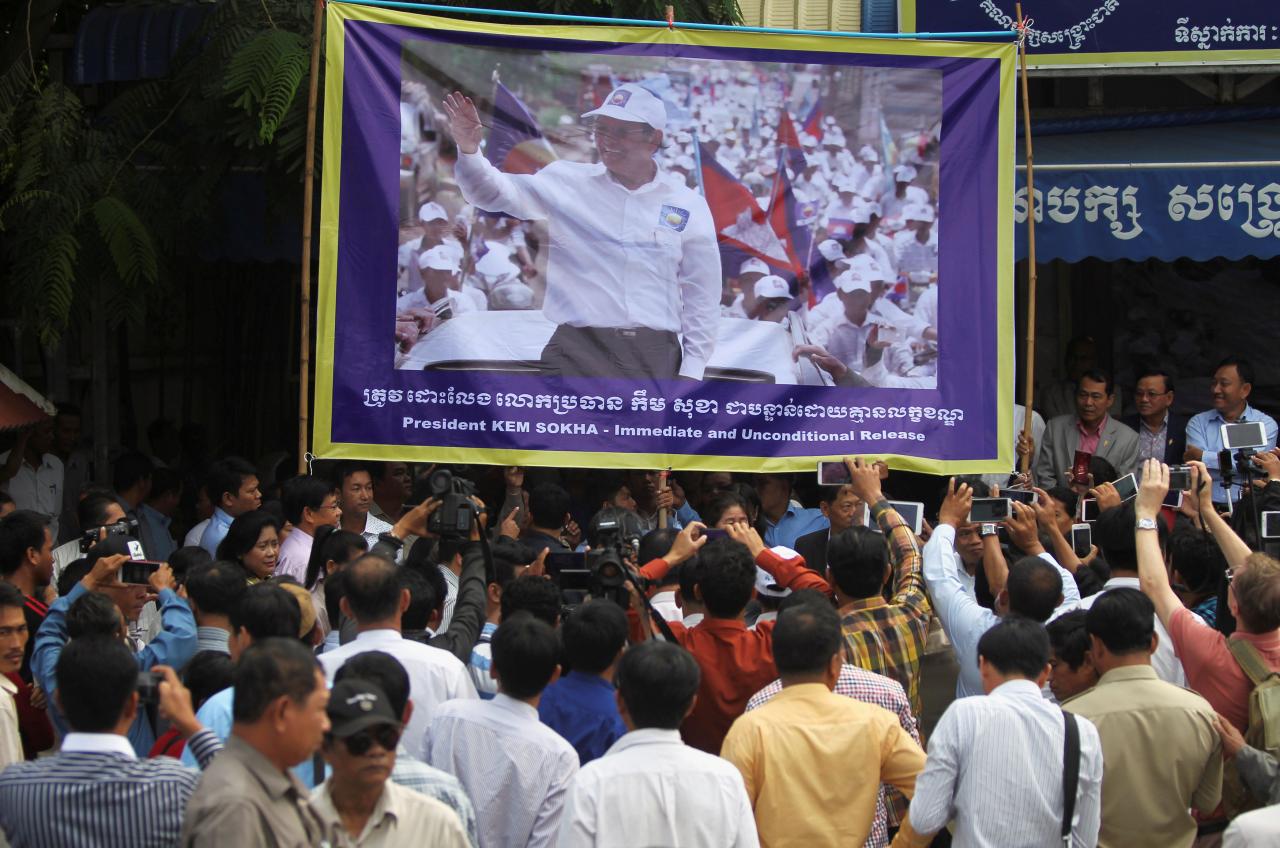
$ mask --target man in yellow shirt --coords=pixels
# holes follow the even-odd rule
[[[925,764],[925,754],[889,711],[833,693],[843,660],[839,615],[819,593],[801,592],[781,612],[773,633],[774,659],[784,690],[766,705],[737,719],[726,736],[721,755],[734,764],[743,775],[762,846],[863,845],[871,832],[881,782],[898,788],[909,798],[913,794],[916,777]]]

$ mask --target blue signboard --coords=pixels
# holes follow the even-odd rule
[[[1062,66],[1264,63],[1280,62],[1280,4],[1246,0],[1119,0],[1024,0],[1023,13],[1031,21],[1027,40],[1029,65],[1038,68]],[[1013,28],[1016,20],[1015,0],[899,0],[901,32],[958,32]]]

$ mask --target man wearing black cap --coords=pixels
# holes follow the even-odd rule
[[[383,691],[368,681],[351,677],[334,684],[327,707],[330,729],[324,738],[323,753],[333,772],[312,798],[316,811],[346,832],[355,848],[386,848],[428,845],[449,848],[469,848],[470,844],[459,817],[440,801],[388,780],[394,767],[402,725]]]

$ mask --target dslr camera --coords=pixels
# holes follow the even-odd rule
[[[138,531],[138,522],[136,518],[129,517],[114,524],[89,528],[84,531],[79,542],[79,549],[81,553],[86,553],[99,542],[99,533],[105,529],[107,537],[116,535],[136,538]]]
[[[626,587],[628,581],[635,582],[639,591],[646,591],[646,582],[627,562],[634,559],[643,530],[637,516],[632,512],[615,508],[607,508],[595,515],[590,528],[591,549],[586,553],[585,564],[590,576],[590,593],[592,597],[608,598],[624,608],[629,606],[630,601]]]

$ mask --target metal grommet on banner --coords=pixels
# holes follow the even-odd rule
[[[304,460],[306,464],[308,476],[309,475],[313,474],[313,464],[316,458],[314,454],[308,451],[304,454]]]

